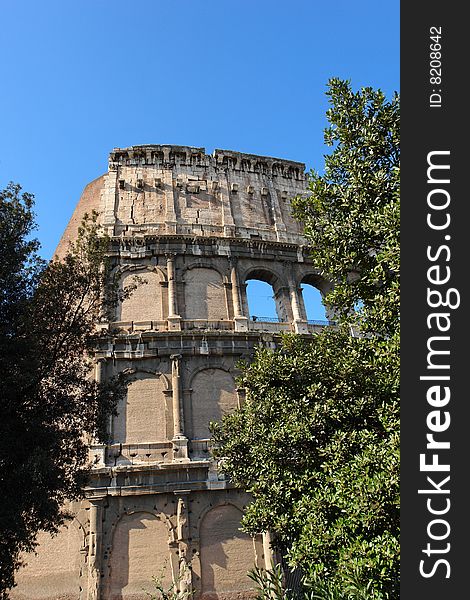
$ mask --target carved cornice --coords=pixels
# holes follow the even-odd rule
[[[169,168],[175,166],[201,166],[219,168],[229,170],[256,173],[268,176],[304,181],[306,177],[305,172],[305,164],[300,162],[277,158],[244,153],[220,149],[215,149],[212,155],[206,155],[204,147],[196,147],[172,145],[141,145],[125,148],[115,148],[109,155],[109,170],[114,171],[120,166],[128,166],[143,167],[151,165],[163,168]]]

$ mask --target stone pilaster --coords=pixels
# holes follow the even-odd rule
[[[108,173],[105,179],[105,186],[102,192],[101,199],[101,209],[103,213],[102,222],[106,232],[110,235],[114,235],[114,228],[116,221],[116,201],[117,189],[118,167],[110,161]]]
[[[168,326],[169,330],[181,330],[181,317],[178,313],[176,290],[174,256],[170,254],[166,254],[167,262],[168,292]]]
[[[90,448],[92,456],[93,461],[95,466],[104,466],[106,457],[106,445],[100,443],[95,439],[93,439]],[[95,363],[95,373],[94,375],[96,383],[100,384],[104,378],[103,374],[104,368],[104,359],[97,359]],[[110,416],[108,423],[108,429],[111,434],[112,428],[112,416]]]
[[[172,365],[172,391],[174,436],[172,441],[175,449],[175,461],[188,460],[188,441],[185,435],[183,426],[184,422],[184,417],[182,407],[181,369],[181,360],[182,356],[179,354],[174,354],[170,356]]]
[[[274,227],[276,234],[277,239],[281,241],[287,239],[286,226],[283,221],[281,209],[279,203],[278,197],[271,178],[268,178],[267,182],[267,186],[269,191],[274,217],[275,222]]]
[[[101,500],[97,499],[92,499],[89,511],[89,532],[88,555],[88,581],[87,600],[100,600],[101,564],[102,525],[102,507]]]
[[[294,332],[302,334],[308,333],[308,326],[306,321],[302,317],[299,299],[299,290],[297,287],[291,274],[291,269],[289,268],[288,282],[289,284],[289,292],[292,310],[293,318]]]
[[[189,499],[189,491],[180,490],[176,493],[178,497],[177,504],[177,536],[179,555],[179,569],[178,592],[187,593],[193,589],[192,581],[191,558],[189,550],[189,511],[188,507]]]
[[[222,208],[222,223],[224,230],[224,235],[231,237],[234,235],[235,225],[230,198],[229,186],[230,184],[227,177],[221,175],[220,180],[218,185],[220,189],[220,197]]]
[[[230,270],[232,293],[232,298],[234,313],[234,317],[235,331],[248,331],[248,320],[243,314],[241,303],[240,294],[240,288],[238,280],[238,276],[237,267],[234,261],[232,259],[230,262]]]
[[[176,233],[177,225],[177,219],[175,207],[175,197],[173,181],[173,172],[171,168],[165,168],[163,174],[163,180],[166,208],[165,222],[166,228],[166,233],[172,234]],[[169,148],[163,148],[164,156],[164,164],[169,165]]]

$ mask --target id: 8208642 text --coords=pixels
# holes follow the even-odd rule
[[[429,104],[430,108],[440,108],[442,105],[442,46],[441,42],[442,34],[442,27],[432,26],[429,31],[429,83],[431,87],[431,91],[429,97]]]

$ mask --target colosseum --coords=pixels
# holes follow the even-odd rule
[[[238,361],[250,358],[256,345],[275,347],[280,332],[290,331],[309,336],[328,323],[308,320],[300,286],[310,284],[325,294],[328,285],[313,267],[301,225],[291,217],[290,198],[307,190],[304,163],[222,150],[207,155],[204,148],[163,145],[144,145],[111,151],[108,172],[90,183],[85,189],[57,250],[62,253],[74,236],[83,214],[96,209],[102,226],[112,239],[111,256],[123,287],[137,275],[144,283],[117,308],[114,322],[107,324],[107,342],[96,352],[95,377],[100,381],[124,369],[134,375],[126,397],[109,423],[110,444],[89,447],[94,466],[84,500],[70,505],[74,517],[54,538],[41,534],[38,555],[28,557],[28,565],[19,573],[12,597],[16,600],[143,600],[152,589],[152,577],[162,578],[166,586],[175,581],[180,592],[195,590],[195,600],[244,600],[253,596],[252,583],[246,573],[256,565],[269,567],[273,560],[268,532],[253,539],[240,530],[240,517],[250,497],[225,479],[211,458],[208,425],[243,403],[243,392],[236,383]],[[261,280],[271,286],[278,318],[255,318],[250,313],[246,287],[250,280]]]

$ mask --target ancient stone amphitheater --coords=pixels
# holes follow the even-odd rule
[[[152,590],[152,576],[162,577],[167,584],[177,579],[180,589],[195,589],[197,599],[243,600],[252,596],[252,583],[245,574],[255,565],[270,566],[273,558],[266,532],[253,539],[239,530],[240,517],[249,497],[225,480],[210,457],[208,424],[243,403],[243,390],[236,385],[237,361],[250,358],[256,345],[274,346],[282,330],[310,335],[325,324],[307,320],[300,284],[311,284],[325,294],[327,285],[313,268],[301,227],[291,216],[290,198],[307,190],[303,163],[222,150],[206,155],[204,148],[163,145],[144,145],[111,151],[108,172],[86,187],[60,243],[59,255],[75,235],[83,213],[95,209],[106,232],[112,237],[112,260],[124,286],[137,274],[145,282],[118,309],[105,345],[96,354],[96,378],[102,380],[125,368],[135,375],[126,398],[109,424],[112,444],[91,446],[90,454],[95,463],[85,500],[70,507],[76,517],[53,538],[41,534],[39,552],[20,573],[12,597],[18,600],[86,599],[133,600],[148,598],[144,590]],[[252,278],[271,284],[278,318],[250,317],[246,288]]]

